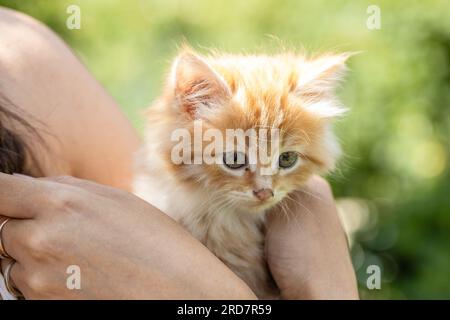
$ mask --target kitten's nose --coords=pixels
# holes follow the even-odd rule
[[[254,191],[256,190],[253,190],[253,194],[260,200],[262,201],[272,197],[274,196],[272,189],[264,188]]]

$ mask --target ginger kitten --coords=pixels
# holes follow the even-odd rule
[[[163,94],[148,111],[148,119],[144,145],[138,156],[138,170],[135,182],[135,192],[180,223],[246,282],[259,298],[279,298],[279,293],[268,269],[264,254],[265,212],[277,205],[290,193],[300,188],[313,173],[323,173],[333,168],[340,151],[338,144],[331,130],[331,121],[345,111],[335,97],[333,91],[343,72],[348,54],[326,55],[311,59],[289,53],[272,56],[215,55],[203,57],[189,49],[184,49],[175,60]],[[253,130],[253,136],[244,136],[244,145],[238,143],[239,138],[227,135],[228,131],[241,133]],[[220,140],[220,133],[223,139],[222,144],[216,142]],[[213,141],[215,148],[208,147]],[[202,140],[198,141],[199,132]]]

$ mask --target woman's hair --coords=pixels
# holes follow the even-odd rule
[[[0,172],[12,174],[13,173],[17,173],[30,174],[27,160],[31,161],[35,167],[37,164],[29,147],[22,137],[16,132],[14,132],[12,128],[22,127],[24,131],[32,134],[37,140],[42,141],[41,137],[34,127],[22,116],[18,114],[23,112],[15,106],[10,100],[5,97],[0,95]]]

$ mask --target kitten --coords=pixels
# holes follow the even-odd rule
[[[300,188],[313,173],[323,173],[333,168],[340,151],[337,141],[331,130],[331,121],[346,111],[335,98],[333,91],[343,72],[348,54],[326,55],[311,59],[289,53],[271,56],[214,55],[203,57],[189,49],[184,49],[175,60],[163,95],[148,111],[148,124],[145,137],[146,141],[138,156],[138,171],[135,183],[135,192],[180,223],[246,282],[260,299],[279,298],[279,293],[268,269],[264,254],[265,212],[277,205],[290,193]],[[257,131],[256,149],[262,149],[263,142],[271,146],[268,162],[257,161],[250,164],[249,145],[237,152],[237,142],[233,137],[229,147],[211,151],[212,159],[220,159],[212,164],[193,160],[197,156],[203,154],[206,145],[212,141],[211,137],[199,143],[185,142],[184,162],[174,161],[174,148],[181,143],[174,138],[174,132],[183,129],[191,139],[201,121],[201,134],[211,129],[223,134],[226,143],[230,140],[226,134],[227,129],[278,129],[277,141],[267,132]]]

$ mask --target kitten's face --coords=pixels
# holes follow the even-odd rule
[[[209,58],[202,58],[190,52],[180,54],[174,65],[165,101],[169,104],[169,121],[177,124],[173,128],[184,127],[194,138],[195,124],[201,121],[203,134],[210,128],[223,135],[223,147],[213,150],[211,154],[217,161],[212,164],[172,164],[171,167],[179,178],[195,187],[203,186],[219,206],[257,212],[272,207],[293,191],[301,187],[312,174],[332,169],[340,150],[330,129],[330,120],[344,111],[335,100],[332,92],[339,73],[342,69],[346,56],[327,56],[311,61],[292,55],[283,55],[271,57],[259,56],[228,56]],[[244,146],[238,146],[234,136],[229,136],[229,129],[255,130],[252,140],[246,135]],[[196,145],[192,143],[191,156],[205,152],[205,147],[213,141],[211,139]]]

